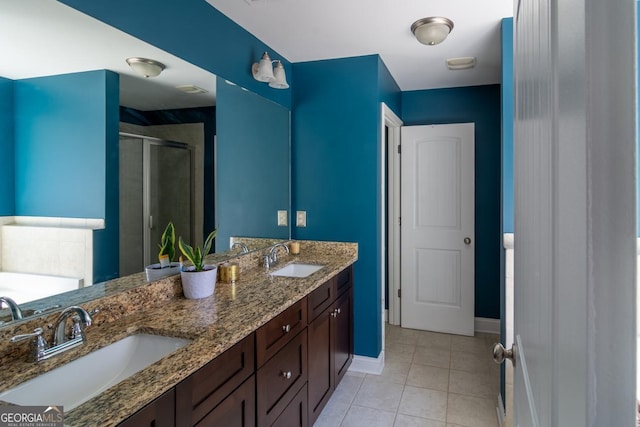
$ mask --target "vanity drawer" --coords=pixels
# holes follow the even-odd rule
[[[334,291],[333,280],[329,280],[312,292],[307,296],[308,320],[310,322],[324,312],[331,304],[335,300]]]
[[[257,408],[258,426],[271,426],[285,409],[293,398],[307,381],[307,328],[297,335],[283,348],[261,368],[257,371]]]
[[[256,351],[257,367],[261,366],[289,342],[289,340],[306,327],[307,321],[307,303],[305,297],[281,313],[256,331]]]
[[[337,275],[335,279],[335,284],[336,288],[335,297],[339,296],[353,285],[353,267],[349,266]]]
[[[255,367],[255,337],[252,333],[181,382],[176,387],[176,426],[191,426],[196,424],[221,402],[249,377],[253,374]]]
[[[304,427],[308,426],[307,407],[307,385],[304,385],[302,389],[298,392],[291,402],[287,406],[276,420],[270,427]]]

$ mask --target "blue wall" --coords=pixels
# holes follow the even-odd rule
[[[14,149],[14,134],[13,119],[14,97],[14,81],[0,77],[0,180],[0,216],[13,216],[15,211]]]
[[[290,202],[289,187],[289,110],[264,98],[218,79],[216,96],[218,105],[216,109],[217,137],[216,155],[225,162],[217,162],[217,225],[219,230],[216,245],[216,251],[229,250],[229,236],[275,237],[287,239],[289,235],[289,227],[277,227],[277,210],[288,210]]]
[[[224,79],[230,80],[250,90],[289,108],[291,107],[291,89],[277,90],[253,79],[251,72],[251,65],[259,60],[263,52],[268,51],[272,59],[281,59],[290,80],[292,71],[290,63],[281,55],[248,32],[203,0],[135,0],[62,0],[60,1],[140,39],[211,72]]]
[[[399,91],[377,55],[294,64],[294,109],[292,125],[293,191],[293,210],[307,211],[307,228],[293,228],[294,238],[356,242],[359,246],[359,259],[354,268],[354,304],[355,354],[377,358],[381,349],[381,297],[379,264],[380,220],[378,213],[380,194],[379,170],[380,160],[380,101],[385,101],[393,108],[399,106]]]
[[[513,18],[505,18],[502,22],[502,81],[501,90],[502,132],[502,220],[503,232],[508,233],[513,233],[514,229],[514,189],[513,184],[514,112],[513,63]]]
[[[93,218],[105,218],[106,167],[105,150],[107,122],[107,100],[106,91],[108,75],[113,73],[106,71],[89,72],[27,79],[15,81],[15,109],[16,215]]]
[[[500,318],[500,270],[499,266],[501,245],[500,224],[500,179],[501,167],[500,156],[501,148],[500,85],[481,86],[402,92],[402,119],[405,126],[415,125],[475,122],[475,242],[475,317]]]

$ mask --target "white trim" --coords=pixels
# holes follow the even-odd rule
[[[501,395],[499,392],[498,397],[498,406],[496,407],[498,422],[500,427],[504,426],[505,419],[505,415],[506,413]]]
[[[380,169],[381,180],[380,185],[382,197],[380,199],[381,226],[380,267],[381,273],[380,278],[382,290],[382,303],[384,309],[386,296],[384,287],[385,267],[384,249],[386,242],[385,228],[388,224],[390,242],[389,247],[389,255],[390,259],[389,266],[389,295],[396,296],[389,299],[388,323],[394,325],[400,325],[400,300],[397,296],[400,285],[400,224],[394,219],[400,217],[400,196],[399,192],[400,178],[400,162],[398,152],[398,148],[400,144],[400,128],[404,122],[382,101],[381,105],[380,136],[380,152],[381,156]],[[385,185],[385,167],[388,158],[394,160],[389,162],[388,177],[389,189]],[[385,210],[384,196],[387,192],[390,202],[389,211]],[[389,127],[389,140],[385,140],[385,127]]]
[[[380,355],[376,358],[363,356],[355,355],[351,364],[348,371],[354,372],[358,372],[377,375],[381,374],[384,368],[384,351],[381,351]]]
[[[514,233],[503,233],[503,245],[504,249],[514,249]],[[640,238],[639,240],[639,245],[640,243]]]
[[[475,317],[474,322],[474,328],[475,332],[487,333],[496,334],[500,335],[500,323],[501,323],[500,319],[486,318],[479,317]]]

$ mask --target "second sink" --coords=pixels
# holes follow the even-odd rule
[[[323,265],[308,264],[298,263],[293,263],[274,271],[269,273],[273,276],[279,276],[288,277],[303,278],[308,276],[323,268]]]
[[[23,383],[0,394],[0,400],[19,405],[63,405],[65,411],[69,411],[99,394],[114,385],[156,362],[165,356],[189,344],[192,340],[147,334],[135,334],[127,337]]]

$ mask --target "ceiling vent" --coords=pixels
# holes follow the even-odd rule
[[[475,57],[460,57],[458,58],[450,58],[446,60],[447,67],[451,70],[462,70],[474,68],[477,62]]]

